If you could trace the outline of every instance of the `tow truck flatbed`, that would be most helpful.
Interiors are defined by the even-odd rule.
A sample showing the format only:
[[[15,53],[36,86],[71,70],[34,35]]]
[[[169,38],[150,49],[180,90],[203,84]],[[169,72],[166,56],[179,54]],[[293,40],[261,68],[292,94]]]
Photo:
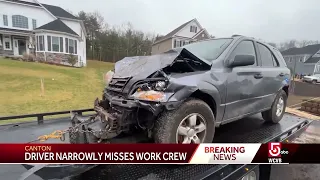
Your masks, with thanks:
[[[99,165],[85,172],[71,178],[73,180],[108,179],[173,179],[240,179],[249,172],[257,169],[260,165],[236,165],[232,164],[226,165],[141,165]],[[311,120],[288,114],[285,115],[279,124],[270,124],[265,122],[260,115],[256,115],[231,123],[224,125],[217,129],[213,143],[255,143],[278,142],[289,142],[301,135],[312,122]],[[62,178],[70,175],[66,169],[67,168],[51,167],[45,167],[34,173],[45,179],[56,178]],[[270,171],[270,165],[262,165],[265,166],[260,173],[261,178],[269,177]],[[24,166],[28,169],[32,167]]]
[[[251,170],[257,167],[259,165],[187,165],[183,166],[179,165],[103,165],[93,169],[73,179],[78,180],[89,180],[97,179],[102,176],[106,176],[109,180],[116,179],[127,180],[136,179],[196,179],[239,179]],[[306,128],[310,125],[311,121],[295,116],[286,114],[280,122],[279,124],[270,124],[265,122],[259,114],[233,123],[227,124],[216,130],[216,134],[213,143],[255,143],[278,142],[290,141],[301,135]],[[262,176],[268,176],[263,174]]]

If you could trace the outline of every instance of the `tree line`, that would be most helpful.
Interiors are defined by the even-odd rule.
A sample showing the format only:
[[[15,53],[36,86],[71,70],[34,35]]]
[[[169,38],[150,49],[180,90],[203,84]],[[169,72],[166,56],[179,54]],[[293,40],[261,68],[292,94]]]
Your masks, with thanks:
[[[115,62],[125,57],[130,56],[142,56],[151,54],[151,48],[155,38],[160,37],[153,34],[140,31],[134,29],[131,23],[127,23],[120,26],[110,26],[105,22],[103,17],[97,12],[91,13],[87,13],[82,11],[77,14],[77,17],[83,21],[87,32],[87,39],[86,43],[87,47],[87,58],[90,59],[102,61]]]
[[[150,55],[153,42],[161,38],[162,35],[151,33],[147,33],[134,29],[132,24],[129,22],[120,26],[109,26],[99,12],[87,13],[81,10],[76,16],[83,21],[87,31],[87,39],[86,43],[87,47],[87,58],[90,59],[102,61],[115,62],[125,57],[130,56],[139,56]],[[308,45],[319,44],[320,42],[316,40],[304,40],[300,41],[292,39],[293,40],[286,41],[278,43],[269,42],[269,44],[277,48],[282,51],[292,48],[296,48],[303,47]]]
[[[275,47],[279,49],[279,51],[284,51],[291,48],[299,48],[310,45],[319,44],[320,44],[320,42],[317,40],[303,40],[299,41],[294,39],[286,41],[279,43],[273,43],[271,42],[269,43],[270,45]]]

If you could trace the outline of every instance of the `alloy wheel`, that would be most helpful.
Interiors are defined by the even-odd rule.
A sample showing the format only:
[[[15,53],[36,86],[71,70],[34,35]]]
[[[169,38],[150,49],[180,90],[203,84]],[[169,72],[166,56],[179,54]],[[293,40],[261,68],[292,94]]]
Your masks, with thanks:
[[[278,101],[277,106],[276,114],[278,117],[281,116],[284,109],[284,100],[282,96],[281,96]]]
[[[203,143],[206,136],[206,122],[204,118],[201,114],[197,113],[192,113],[184,118],[180,123],[177,130],[176,135],[176,143],[189,144],[196,144]]]

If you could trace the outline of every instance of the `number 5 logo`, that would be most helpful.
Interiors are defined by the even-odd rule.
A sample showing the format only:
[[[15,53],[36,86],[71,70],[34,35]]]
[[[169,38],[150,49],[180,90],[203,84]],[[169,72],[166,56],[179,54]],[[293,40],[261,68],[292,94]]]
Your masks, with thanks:
[[[281,152],[281,143],[269,143],[268,146],[268,153],[269,157],[281,157],[280,150]]]

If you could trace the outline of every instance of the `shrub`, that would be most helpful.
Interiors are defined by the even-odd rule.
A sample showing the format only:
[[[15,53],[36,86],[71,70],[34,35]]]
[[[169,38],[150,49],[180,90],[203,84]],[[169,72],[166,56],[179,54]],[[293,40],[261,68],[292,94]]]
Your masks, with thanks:
[[[29,54],[25,52],[23,55],[22,60],[24,61],[31,62],[35,61],[35,56],[33,54]]]
[[[70,54],[68,58],[68,63],[72,65],[73,67],[77,62],[77,56],[75,56],[71,54]]]

